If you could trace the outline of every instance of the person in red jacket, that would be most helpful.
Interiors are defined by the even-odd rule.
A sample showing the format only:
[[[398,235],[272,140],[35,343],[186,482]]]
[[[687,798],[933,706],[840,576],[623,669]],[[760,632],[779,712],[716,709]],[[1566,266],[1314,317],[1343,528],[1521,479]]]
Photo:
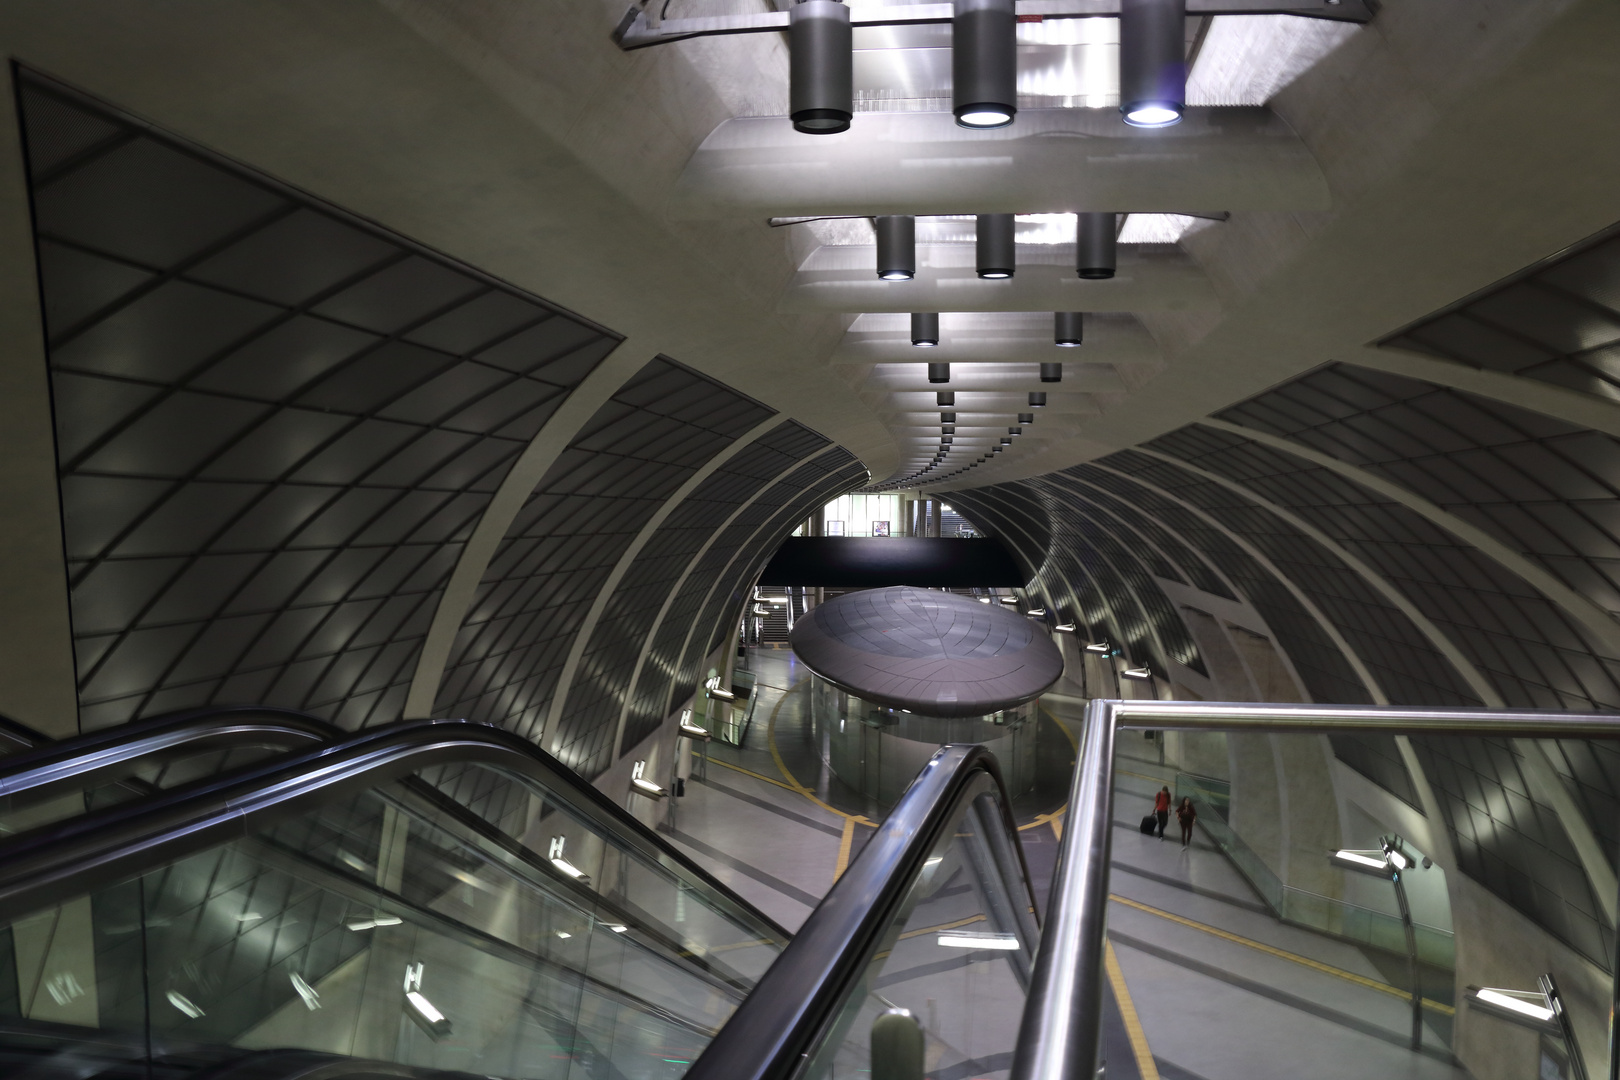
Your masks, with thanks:
[[[1194,808],[1189,797],[1184,797],[1176,811],[1181,830],[1181,842],[1184,847],[1189,844],[1192,836],[1193,826],[1197,816]]]
[[[1168,821],[1171,803],[1171,797],[1168,787],[1162,787],[1160,792],[1155,796],[1154,812],[1157,818],[1157,828],[1158,838],[1163,841]]]

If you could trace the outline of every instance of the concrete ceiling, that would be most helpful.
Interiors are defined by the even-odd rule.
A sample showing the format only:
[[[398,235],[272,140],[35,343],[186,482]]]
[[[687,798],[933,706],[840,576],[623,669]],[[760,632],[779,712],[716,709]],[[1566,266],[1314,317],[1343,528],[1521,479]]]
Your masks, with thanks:
[[[1611,178],[1620,164],[1620,68],[1612,63],[1620,12],[1602,0],[1390,0],[1360,29],[1292,18],[1222,22],[1203,28],[1186,124],[1158,133],[1125,129],[1101,95],[1036,93],[1011,130],[962,134],[942,116],[937,41],[863,36],[860,114],[849,138],[791,137],[786,124],[786,50],[778,33],[702,39],[624,53],[609,40],[626,0],[508,4],[256,2],[184,7],[124,2],[16,2],[0,10],[0,37],[11,56],[172,130],[347,207],[626,335],[626,350],[671,356],[773,406],[852,449],[880,479],[913,471],[939,444],[930,387],[889,319],[909,310],[944,310],[946,346],[926,359],[954,360],[964,436],[980,439],[1015,419],[1043,348],[1043,311],[1096,310],[1089,347],[1058,351],[1070,370],[1031,432],[973,473],[976,483],[1042,474],[1154,437],[1360,347],[1620,218]],[[940,231],[925,234],[917,282],[878,282],[857,227],[830,244],[824,222],[771,228],[771,215],[874,212],[1055,214],[1082,209],[1231,214],[1158,245],[1122,242],[1119,279],[1080,283],[1064,242],[1019,244],[1024,271],[1009,283],[974,278],[970,247]],[[1044,38],[1025,50],[1040,72],[1107,69],[1110,41]],[[885,96],[883,81],[899,72],[916,93]],[[11,187],[9,214],[27,213]],[[707,0],[675,0],[695,13]]]

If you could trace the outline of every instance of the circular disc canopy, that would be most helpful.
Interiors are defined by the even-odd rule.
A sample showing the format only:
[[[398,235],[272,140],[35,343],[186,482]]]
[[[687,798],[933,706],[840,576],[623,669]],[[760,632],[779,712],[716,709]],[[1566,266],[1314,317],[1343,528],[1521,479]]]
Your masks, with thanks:
[[[827,602],[797,621],[789,637],[796,656],[822,677],[868,701],[938,717],[979,716],[1028,701],[1052,685],[1063,672],[1063,660],[1057,647],[1028,619],[1013,612],[948,593],[901,586],[857,592]]]

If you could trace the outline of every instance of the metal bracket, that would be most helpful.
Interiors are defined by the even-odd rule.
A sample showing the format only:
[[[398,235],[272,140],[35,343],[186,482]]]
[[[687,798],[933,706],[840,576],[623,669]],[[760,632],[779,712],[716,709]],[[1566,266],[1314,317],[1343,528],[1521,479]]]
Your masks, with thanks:
[[[646,7],[632,5],[613,32],[613,41],[626,51],[697,37],[786,31],[790,15],[785,11],[738,15],[664,19],[650,9],[662,5],[659,0],[652,0]],[[1377,0],[1187,0],[1188,16],[1235,15],[1287,15],[1366,24],[1375,16]],[[851,25],[861,27],[951,23],[954,5],[948,3],[921,3],[917,4],[852,7]],[[1020,21],[1119,16],[1120,0],[1018,0],[1017,10]]]

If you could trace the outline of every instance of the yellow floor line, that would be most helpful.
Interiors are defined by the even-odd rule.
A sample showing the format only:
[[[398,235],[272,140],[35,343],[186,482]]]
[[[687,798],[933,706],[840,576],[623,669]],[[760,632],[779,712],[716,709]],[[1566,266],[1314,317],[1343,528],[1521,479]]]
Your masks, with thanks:
[[[838,854],[835,866],[833,878],[835,882],[840,878],[847,868],[849,863],[855,826],[857,822],[852,818],[846,818],[843,825]]]
[[[1409,991],[1260,942],[1115,894],[1110,894],[1110,899],[1143,912],[1273,956],[1408,1001],[1412,998]],[[1447,1016],[1455,1015],[1454,1007],[1423,997],[1424,1007]]]
[[[768,747],[775,763],[787,784],[785,785],[824,810],[839,817],[875,828],[876,824],[863,816],[847,814],[832,807],[815,796],[810,790],[796,779],[787,767],[776,745],[775,731],[779,710],[791,694],[807,681],[808,677],[792,684],[788,692],[784,693],[773,708],[769,717],[767,727]]]
[[[1108,941],[1105,945],[1105,968],[1116,1002],[1119,1007],[1141,1080],[1161,1080],[1158,1070],[1121,969],[1112,943]]]
[[[980,914],[952,922],[935,926],[920,928],[902,933],[899,937],[900,940],[910,939],[931,933],[936,933],[956,929],[976,923],[986,921],[986,915]]]

